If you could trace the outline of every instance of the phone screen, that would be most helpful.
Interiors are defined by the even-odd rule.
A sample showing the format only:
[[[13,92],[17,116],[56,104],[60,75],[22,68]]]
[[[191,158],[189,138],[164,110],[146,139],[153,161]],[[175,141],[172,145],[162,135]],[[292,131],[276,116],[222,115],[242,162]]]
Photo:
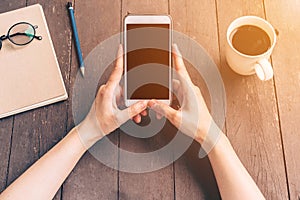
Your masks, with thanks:
[[[170,65],[171,67],[170,58],[170,24],[126,24],[127,34],[126,40],[127,44],[126,52],[127,56],[126,61],[127,69],[127,99],[156,99],[165,100],[169,99]]]

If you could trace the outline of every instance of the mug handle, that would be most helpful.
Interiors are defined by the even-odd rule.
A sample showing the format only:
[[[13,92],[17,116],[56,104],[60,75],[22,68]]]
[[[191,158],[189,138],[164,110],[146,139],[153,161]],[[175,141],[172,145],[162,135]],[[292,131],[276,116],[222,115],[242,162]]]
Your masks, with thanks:
[[[255,64],[254,69],[255,67],[255,71],[260,80],[266,81],[272,78],[273,76],[273,69],[270,63],[267,59],[263,59],[259,61]]]

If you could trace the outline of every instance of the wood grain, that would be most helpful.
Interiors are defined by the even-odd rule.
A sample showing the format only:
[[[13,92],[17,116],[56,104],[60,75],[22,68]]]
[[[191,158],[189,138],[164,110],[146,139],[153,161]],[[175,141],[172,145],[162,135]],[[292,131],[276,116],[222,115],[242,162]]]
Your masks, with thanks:
[[[225,59],[225,53],[226,31],[231,21],[238,17],[245,15],[255,15],[264,18],[264,6],[263,1],[257,0],[253,1],[239,0],[234,0],[229,3],[219,0],[217,2],[219,33],[220,39],[221,71],[226,88],[227,102],[227,118],[226,120],[227,134],[233,146],[241,160],[267,199],[288,199],[288,194],[286,184],[283,155],[280,134],[280,130],[277,111],[275,93],[272,80],[265,82],[260,81],[256,76],[241,76],[234,73],[228,66]]]
[[[176,160],[174,168],[175,172],[175,189],[176,199],[221,199],[217,184],[208,158],[207,157],[199,159],[198,155],[200,148],[200,144],[194,141],[189,148],[180,159]]]
[[[120,182],[119,191],[120,189],[120,199],[174,199],[173,176],[173,170],[172,165],[168,166],[159,170],[147,173],[130,173],[120,172],[119,176]],[[168,14],[168,0],[148,0],[144,1],[134,0],[122,0],[122,23],[124,18],[128,13],[133,14]],[[120,148],[132,152],[142,152],[146,153],[151,152],[162,147],[157,144],[162,142],[162,138],[161,135],[166,134],[171,128],[166,127],[159,133],[151,138],[144,139],[132,137],[121,131],[120,140]],[[122,157],[122,153],[120,156],[120,165],[122,165],[123,161],[126,162],[126,158]],[[151,162],[149,159],[149,165]],[[133,165],[135,163],[130,163]]]
[[[0,166],[0,192],[5,189],[5,188],[7,184],[7,175],[9,164],[11,146],[11,142],[13,127],[14,117],[12,116],[0,120],[0,139],[1,143],[0,148],[0,161],[1,159]],[[22,1],[18,0],[14,0],[12,1],[8,0],[4,0],[0,2],[0,13],[2,13],[6,12],[26,6],[26,0],[22,0]],[[4,33],[0,33],[2,34],[6,34],[8,32]]]
[[[19,176],[39,158],[39,147],[40,133],[41,119],[43,112],[44,108],[40,108],[35,110],[19,114],[15,116],[15,120],[14,125],[11,151],[9,167],[8,176],[8,185]]]
[[[218,36],[216,12],[216,6],[214,1],[203,1],[181,0],[170,0],[170,15],[172,16],[174,23],[174,30],[179,32],[185,34],[204,48],[216,64],[219,65],[219,55]],[[220,199],[220,195],[218,189],[208,158],[200,159],[198,158],[198,154],[200,147],[195,141],[181,159],[175,162],[175,181],[176,199]],[[194,66],[190,64],[186,63],[186,65],[194,83],[201,88],[202,92],[207,103],[209,104],[210,96],[204,81],[200,74],[195,69],[200,66]],[[196,51],[194,56],[199,56]]]
[[[300,128],[300,113],[299,115],[300,107],[300,57],[299,53],[300,49],[299,47],[300,39],[300,21],[298,20],[300,17],[300,2],[296,0],[286,1],[273,0],[275,1],[265,0],[266,18],[279,32],[277,44],[272,55],[272,60],[274,71],[275,85],[278,103],[279,114],[285,158],[287,170],[288,183],[290,195],[290,199],[295,200],[299,200],[300,196],[300,174],[299,176],[300,162],[299,157],[297,152],[300,152],[300,136],[299,132]]]
[[[0,148],[0,160],[1,158],[0,167],[0,192],[3,191],[6,186],[7,176],[7,169],[8,171],[10,153],[11,145],[12,130],[13,124],[13,117],[8,117],[10,118],[1,119],[0,122],[0,139],[1,143]]]
[[[119,188],[120,195],[120,199],[174,199],[174,185],[173,168],[172,163],[164,168],[149,172],[145,173],[128,173],[120,171],[119,174],[120,185]],[[152,152],[161,148],[169,142],[172,137],[168,138],[163,136],[169,135],[173,135],[176,131],[173,126],[168,123],[166,123],[162,130],[153,137],[143,139],[134,137],[128,135],[122,131],[120,133],[120,148],[127,151],[137,153],[148,153]],[[131,162],[128,166],[132,168],[136,168],[136,165],[140,165],[143,162],[144,166],[145,165],[151,166],[153,162],[155,166],[159,165],[165,162],[166,157],[171,155],[162,154],[157,156],[149,156],[147,161],[140,161]],[[124,155],[120,154],[120,165],[121,167],[128,163],[127,159]],[[138,134],[142,134],[142,132]]]
[[[96,0],[91,0],[89,1],[75,1],[74,7],[75,11],[75,15],[79,37],[84,58],[87,58],[92,50],[104,40],[119,32],[120,28],[120,15],[121,5],[120,1],[114,1],[106,0],[102,1]],[[106,166],[96,159],[88,152],[87,152],[79,162],[65,182],[63,192],[63,199],[118,199],[118,172]],[[72,109],[76,109],[72,103],[73,88],[79,68],[76,51],[72,40],[72,56],[71,75],[69,92],[70,96],[70,104],[68,112],[68,128],[69,130],[74,127],[74,121],[72,113]],[[97,142],[97,150],[101,150],[111,157],[111,162],[118,163],[118,150],[111,152],[105,149],[107,142],[103,141]],[[118,145],[118,131],[117,131],[109,135],[109,139]],[[100,81],[102,84],[106,82],[107,76],[103,76]],[[85,70],[93,70],[91,66],[87,66]],[[118,45],[112,48],[117,52]],[[97,63],[100,65],[103,63]]]

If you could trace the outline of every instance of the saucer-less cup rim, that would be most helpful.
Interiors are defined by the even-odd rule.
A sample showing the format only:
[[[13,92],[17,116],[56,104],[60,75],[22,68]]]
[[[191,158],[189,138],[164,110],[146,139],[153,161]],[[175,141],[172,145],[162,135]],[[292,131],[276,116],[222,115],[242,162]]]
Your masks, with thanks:
[[[227,34],[226,36],[228,45],[229,45],[232,50],[241,56],[249,58],[257,58],[262,57],[262,58],[266,56],[272,52],[275,46],[276,42],[276,33],[273,27],[269,22],[262,18],[255,16],[244,16],[237,18],[233,21],[230,24],[227,30]],[[268,50],[261,54],[255,55],[248,55],[240,52],[235,48],[233,47],[232,42],[230,37],[233,31],[237,28],[242,26],[245,25],[251,25],[256,26],[264,30],[268,35],[271,41],[271,46]],[[257,25],[257,22],[259,22],[263,24],[266,24],[268,28],[268,30],[266,30],[266,27]],[[244,21],[246,21],[245,23],[239,24]],[[250,22],[253,21],[252,23]]]

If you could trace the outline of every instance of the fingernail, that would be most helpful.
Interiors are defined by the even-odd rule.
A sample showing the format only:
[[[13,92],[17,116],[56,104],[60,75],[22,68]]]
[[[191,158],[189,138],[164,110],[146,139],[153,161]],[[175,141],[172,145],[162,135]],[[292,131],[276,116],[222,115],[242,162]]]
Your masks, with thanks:
[[[141,118],[138,118],[136,122],[136,123],[140,123],[141,122]]]
[[[150,102],[149,107],[152,108],[155,106],[155,100],[151,99],[153,100],[150,100]]]
[[[141,101],[139,104],[140,109],[141,108],[144,108],[147,103],[146,101]]]
[[[154,108],[156,104],[154,103],[153,102],[150,106],[150,108]]]
[[[154,110],[154,109],[156,105],[156,103],[152,102],[149,106],[150,109]]]

